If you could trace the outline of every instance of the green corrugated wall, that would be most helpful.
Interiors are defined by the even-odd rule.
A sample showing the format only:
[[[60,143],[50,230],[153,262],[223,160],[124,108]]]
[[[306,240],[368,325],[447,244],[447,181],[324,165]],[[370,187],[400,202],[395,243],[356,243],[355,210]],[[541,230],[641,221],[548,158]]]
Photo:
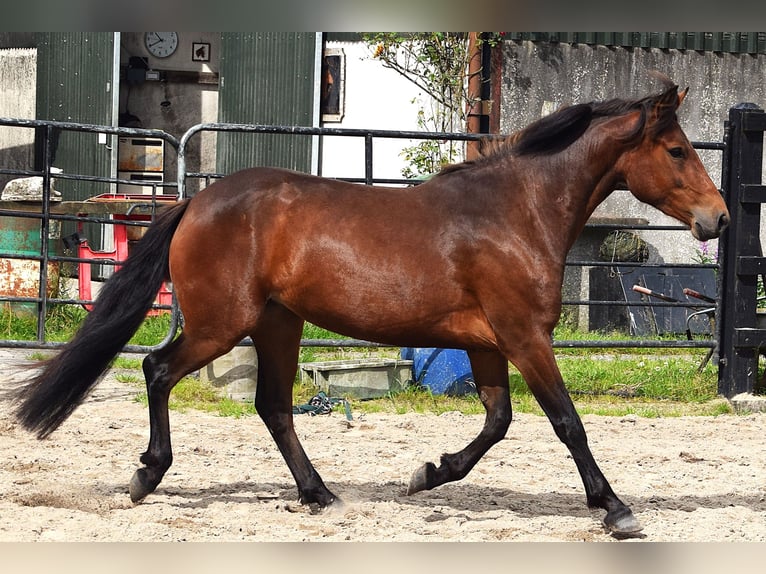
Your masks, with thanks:
[[[316,33],[255,32],[251,33],[222,33],[221,49],[219,97],[219,121],[227,123],[311,126],[313,120],[315,80],[314,75],[316,59]],[[311,167],[311,137],[305,136],[255,134],[218,133],[217,172],[228,173],[251,166],[275,166],[309,172]]]
[[[112,102],[113,94],[112,77],[114,50],[114,32],[57,32],[37,34],[38,60],[36,106],[38,119],[113,126]],[[98,134],[65,130],[56,137],[53,165],[62,169],[65,173],[99,177],[111,177],[111,151],[107,146],[98,143]],[[65,200],[80,200],[111,191],[108,183],[57,179],[54,185]],[[103,225],[86,223],[82,229],[92,248],[102,248]],[[76,224],[64,221],[61,226],[61,237],[75,233]],[[103,271],[96,268],[93,276],[101,276]]]
[[[66,32],[62,33],[41,33],[37,34],[38,58],[37,87],[37,119],[43,119],[102,125],[112,125],[112,78],[114,33],[109,32]],[[69,173],[103,177],[110,177],[110,150],[104,145],[99,144],[97,134],[65,131],[59,137],[55,152],[54,165]],[[56,184],[66,200],[78,200],[109,191],[108,184],[66,181],[62,180]]]

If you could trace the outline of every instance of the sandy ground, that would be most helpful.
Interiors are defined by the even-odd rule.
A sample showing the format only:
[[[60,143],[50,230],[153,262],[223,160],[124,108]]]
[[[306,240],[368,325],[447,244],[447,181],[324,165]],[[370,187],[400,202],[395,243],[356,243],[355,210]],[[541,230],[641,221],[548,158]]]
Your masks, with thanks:
[[[439,454],[459,450],[478,433],[484,417],[449,413],[442,415],[363,415],[356,412],[350,424],[340,411],[326,416],[296,416],[299,438],[329,488],[343,499],[344,507],[314,515],[296,502],[297,492],[287,467],[258,417],[232,419],[196,412],[171,412],[175,461],[158,490],[137,506],[130,502],[126,486],[148,441],[148,415],[145,407],[134,401],[135,388],[107,376],[91,397],[52,437],[41,442],[21,430],[9,416],[7,404],[0,405],[0,541],[433,541],[614,541],[601,525],[603,510],[588,510],[576,466],[544,417],[517,414],[506,438],[493,448],[464,480],[408,497],[405,490],[411,473],[425,461],[438,461]],[[766,541],[766,414],[656,419],[586,416],[584,421],[594,455],[619,496],[629,505],[645,528],[641,541]],[[1,350],[0,355],[0,389],[19,377],[19,358],[29,353]]]

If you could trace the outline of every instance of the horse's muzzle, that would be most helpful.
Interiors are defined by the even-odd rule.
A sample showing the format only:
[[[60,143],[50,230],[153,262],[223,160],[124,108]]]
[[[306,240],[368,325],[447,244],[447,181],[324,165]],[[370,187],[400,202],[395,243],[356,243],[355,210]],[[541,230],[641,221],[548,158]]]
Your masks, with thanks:
[[[693,236],[700,241],[705,241],[719,237],[726,227],[729,225],[730,217],[727,211],[712,214],[707,217],[695,217],[691,230]]]

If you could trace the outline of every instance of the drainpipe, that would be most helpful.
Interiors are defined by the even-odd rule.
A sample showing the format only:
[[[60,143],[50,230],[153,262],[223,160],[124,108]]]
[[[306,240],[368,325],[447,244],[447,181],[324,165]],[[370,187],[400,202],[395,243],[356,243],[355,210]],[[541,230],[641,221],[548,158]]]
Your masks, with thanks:
[[[468,93],[466,129],[467,133],[480,133],[487,134],[499,132],[499,93],[500,83],[499,71],[502,60],[501,51],[493,48],[486,40],[485,33],[469,32]],[[479,147],[478,142],[468,142],[466,148],[466,160],[473,159],[479,155]]]
[[[469,31],[468,46],[469,59],[468,64],[468,85],[466,109],[466,133],[480,133],[481,121],[481,82],[482,52],[481,47],[478,43],[478,33]],[[469,141],[466,145],[466,159],[469,160],[475,159],[479,154],[479,147],[477,142]]]

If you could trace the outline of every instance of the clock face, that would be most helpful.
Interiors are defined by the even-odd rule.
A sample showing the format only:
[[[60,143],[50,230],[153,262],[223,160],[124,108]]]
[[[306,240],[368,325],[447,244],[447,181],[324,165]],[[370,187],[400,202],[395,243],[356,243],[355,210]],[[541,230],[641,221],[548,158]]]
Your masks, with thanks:
[[[153,56],[160,58],[164,58],[173,54],[176,50],[178,46],[178,36],[176,32],[147,32],[144,39],[146,47]]]

